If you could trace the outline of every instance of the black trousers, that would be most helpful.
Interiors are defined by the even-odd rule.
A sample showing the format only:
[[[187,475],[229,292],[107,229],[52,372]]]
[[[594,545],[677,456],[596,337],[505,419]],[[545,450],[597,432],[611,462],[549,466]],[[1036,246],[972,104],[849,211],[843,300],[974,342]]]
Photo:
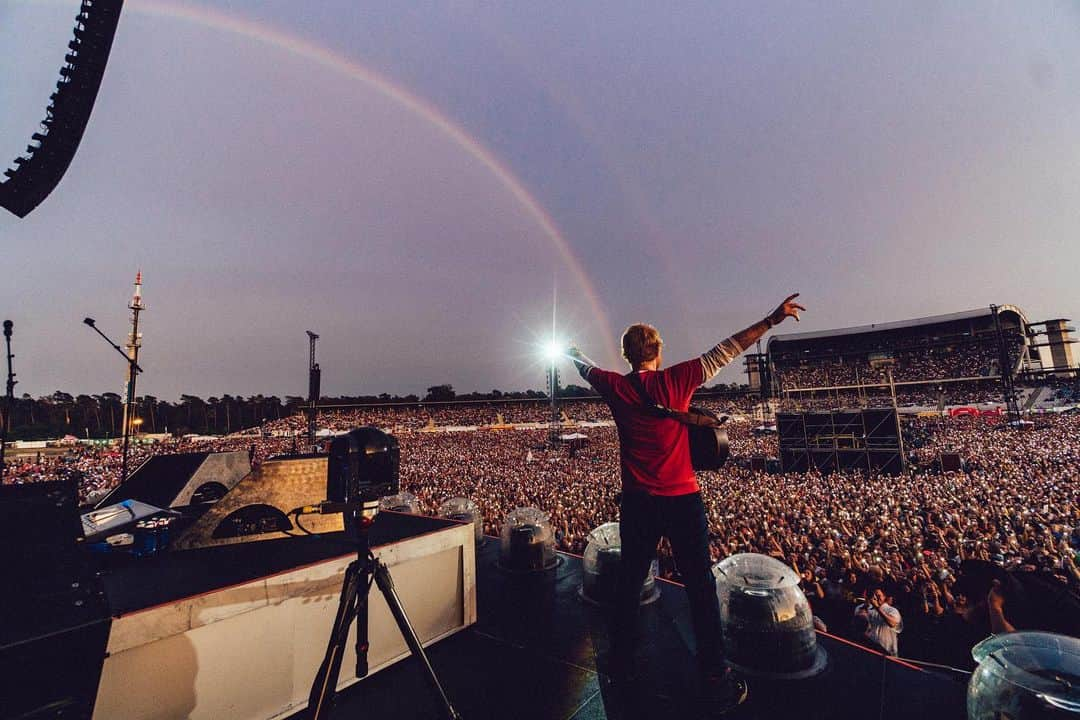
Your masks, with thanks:
[[[612,656],[629,662],[636,645],[636,629],[641,590],[661,536],[668,537],[678,569],[686,586],[689,599],[699,664],[704,670],[716,667],[723,661],[720,640],[720,614],[709,550],[707,520],[700,492],[678,496],[656,496],[638,492],[623,492],[620,519],[621,557],[613,610],[611,648]]]

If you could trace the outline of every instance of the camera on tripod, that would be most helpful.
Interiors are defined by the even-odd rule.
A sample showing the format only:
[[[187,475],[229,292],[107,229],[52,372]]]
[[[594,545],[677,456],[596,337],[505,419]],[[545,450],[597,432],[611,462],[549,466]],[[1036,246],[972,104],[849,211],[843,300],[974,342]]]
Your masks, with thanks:
[[[319,512],[343,512],[345,516],[345,530],[350,533],[350,520],[358,520],[361,515],[371,517],[376,513],[379,499],[384,496],[396,494],[399,489],[400,450],[396,438],[373,427],[366,426],[351,431],[332,440],[329,446],[327,469],[327,499]]]
[[[368,593],[373,582],[382,594],[410,651],[419,659],[432,689],[440,701],[446,719],[461,720],[436,675],[398,597],[388,568],[371,550],[368,535],[381,497],[398,494],[400,455],[397,439],[373,427],[360,427],[332,440],[328,449],[327,500],[318,505],[302,508],[301,512],[342,513],[345,533],[356,544],[357,558],[346,567],[337,613],[325,655],[313,682],[309,698],[309,720],[328,720],[332,708],[350,625],[356,620],[356,676],[363,679],[368,673]]]

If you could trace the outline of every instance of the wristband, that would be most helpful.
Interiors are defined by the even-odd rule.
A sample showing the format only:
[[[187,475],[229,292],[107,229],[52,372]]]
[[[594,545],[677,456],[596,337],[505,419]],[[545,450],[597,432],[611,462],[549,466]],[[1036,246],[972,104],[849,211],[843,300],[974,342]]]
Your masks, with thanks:
[[[772,320],[771,316],[767,316],[764,320],[764,321],[770,330],[772,328],[777,324]]]

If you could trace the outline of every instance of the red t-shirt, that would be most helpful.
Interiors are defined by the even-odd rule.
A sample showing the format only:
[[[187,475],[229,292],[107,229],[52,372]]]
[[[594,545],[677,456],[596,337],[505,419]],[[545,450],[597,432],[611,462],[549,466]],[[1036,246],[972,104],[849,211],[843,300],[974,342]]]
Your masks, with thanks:
[[[626,376],[592,367],[588,372],[588,380],[610,407],[618,430],[622,482],[625,489],[644,491],[652,495],[675,496],[696,492],[700,489],[692,466],[686,425],[674,419],[653,416],[644,409],[644,402]],[[639,375],[645,388],[655,401],[677,411],[687,412],[693,391],[705,380],[700,358],[695,358],[659,371],[642,371]]]

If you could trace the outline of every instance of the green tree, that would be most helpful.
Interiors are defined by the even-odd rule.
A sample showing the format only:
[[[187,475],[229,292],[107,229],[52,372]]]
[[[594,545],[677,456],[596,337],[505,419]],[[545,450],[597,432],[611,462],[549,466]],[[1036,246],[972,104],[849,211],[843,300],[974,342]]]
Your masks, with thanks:
[[[424,402],[442,402],[454,400],[457,395],[450,384],[431,386],[427,389],[427,393],[424,398]]]

